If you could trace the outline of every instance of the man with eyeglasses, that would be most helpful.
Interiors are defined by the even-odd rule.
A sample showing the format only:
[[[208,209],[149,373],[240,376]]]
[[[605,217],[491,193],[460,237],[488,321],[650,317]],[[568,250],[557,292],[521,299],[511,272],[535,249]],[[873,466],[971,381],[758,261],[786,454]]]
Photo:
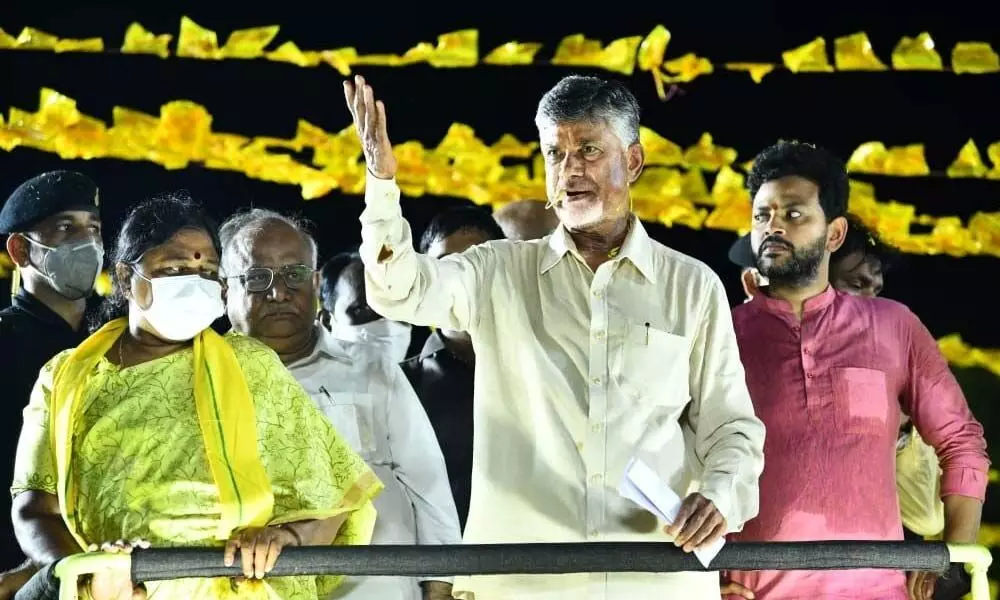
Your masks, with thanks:
[[[442,454],[429,419],[400,367],[373,347],[338,340],[317,322],[316,292],[318,280],[316,243],[299,222],[268,210],[254,209],[231,218],[221,227],[222,271],[227,283],[227,313],[236,331],[257,338],[272,348],[340,433],[359,452],[386,487],[374,502],[378,514],[372,544],[461,544],[459,522]],[[442,600],[452,598],[450,578],[350,577],[331,596],[339,600]],[[296,444],[309,440],[289,440]]]

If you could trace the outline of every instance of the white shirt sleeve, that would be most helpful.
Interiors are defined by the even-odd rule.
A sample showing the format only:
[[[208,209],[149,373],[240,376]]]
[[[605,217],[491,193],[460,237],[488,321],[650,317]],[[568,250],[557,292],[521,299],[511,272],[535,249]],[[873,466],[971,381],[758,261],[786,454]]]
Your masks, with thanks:
[[[444,458],[438,440],[427,415],[416,394],[399,365],[390,365],[388,410],[389,443],[394,473],[406,492],[413,506],[416,526],[417,545],[460,544],[462,540],[457,509],[452,495]],[[450,580],[446,578],[434,577],[429,580]]]
[[[755,415],[745,379],[745,372],[741,362],[729,305],[721,280],[713,274],[708,285],[708,299],[691,355],[690,372],[691,402],[688,417],[695,439],[694,451],[703,468],[699,493],[712,501],[726,519],[729,531],[740,531],[743,524],[757,515],[759,508],[759,493],[758,480],[763,470],[764,425]]]
[[[459,255],[451,255],[439,260],[419,254],[414,250],[410,226],[403,217],[399,203],[400,191],[395,181],[376,178],[368,172],[365,194],[366,209],[361,213],[362,235],[360,254],[365,266],[366,293],[369,304],[384,317],[417,325],[433,326],[468,331],[477,318],[477,295],[492,266],[492,252],[481,245]]]

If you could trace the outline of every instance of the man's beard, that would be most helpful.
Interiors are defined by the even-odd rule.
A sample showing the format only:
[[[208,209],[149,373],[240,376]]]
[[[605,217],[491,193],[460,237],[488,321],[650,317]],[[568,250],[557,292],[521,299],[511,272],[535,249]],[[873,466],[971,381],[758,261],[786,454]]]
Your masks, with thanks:
[[[820,235],[815,242],[800,248],[791,247],[791,254],[782,261],[776,263],[772,258],[765,262],[758,251],[756,255],[756,266],[761,275],[767,278],[771,286],[798,288],[807,286],[815,281],[826,249],[826,235]]]

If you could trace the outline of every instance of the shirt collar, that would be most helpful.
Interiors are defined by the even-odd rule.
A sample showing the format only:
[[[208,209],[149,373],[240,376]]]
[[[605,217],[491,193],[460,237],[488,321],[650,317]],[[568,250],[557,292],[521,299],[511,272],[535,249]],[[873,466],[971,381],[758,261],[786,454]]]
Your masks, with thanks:
[[[314,325],[317,331],[317,341],[312,351],[309,355],[290,364],[289,368],[313,362],[321,357],[325,357],[330,359],[349,364],[353,362],[348,352],[341,341],[337,340],[326,328],[319,325]]]
[[[777,313],[792,313],[792,308],[791,303],[783,299],[776,298],[772,298],[763,293],[756,294],[751,302],[764,309],[770,312]],[[836,297],[837,293],[829,283],[823,292],[806,300],[803,306],[803,314],[809,313],[815,311],[825,308],[831,304]]]
[[[438,331],[434,331],[427,339],[423,346],[419,356],[419,360],[423,360],[431,356],[440,351],[445,349],[445,345]]]
[[[656,275],[653,265],[653,254],[652,241],[638,218],[632,215],[630,230],[615,261],[628,259],[650,283],[656,283]],[[541,264],[541,274],[545,273],[557,264],[567,253],[571,253],[581,259],[574,242],[564,226],[561,223],[549,237],[547,248]]]

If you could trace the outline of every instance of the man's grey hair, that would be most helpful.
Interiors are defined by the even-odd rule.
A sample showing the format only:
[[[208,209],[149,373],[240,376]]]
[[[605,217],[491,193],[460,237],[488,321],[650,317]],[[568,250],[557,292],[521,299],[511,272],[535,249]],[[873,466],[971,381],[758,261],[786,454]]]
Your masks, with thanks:
[[[243,268],[240,262],[246,258],[241,254],[238,242],[247,236],[261,232],[268,223],[280,222],[287,225],[299,233],[310,249],[310,263],[313,269],[317,269],[318,259],[318,249],[316,241],[308,231],[304,220],[284,215],[275,211],[259,208],[253,208],[246,211],[233,215],[222,224],[219,231],[219,236],[222,249],[222,255],[220,268],[225,277],[239,275]]]
[[[623,83],[613,80],[605,80],[597,77],[572,75],[562,79],[542,97],[537,109],[535,120],[536,126],[540,129],[547,125],[559,123],[606,120],[624,145],[628,146],[639,142],[640,110],[639,105],[635,97]]]

